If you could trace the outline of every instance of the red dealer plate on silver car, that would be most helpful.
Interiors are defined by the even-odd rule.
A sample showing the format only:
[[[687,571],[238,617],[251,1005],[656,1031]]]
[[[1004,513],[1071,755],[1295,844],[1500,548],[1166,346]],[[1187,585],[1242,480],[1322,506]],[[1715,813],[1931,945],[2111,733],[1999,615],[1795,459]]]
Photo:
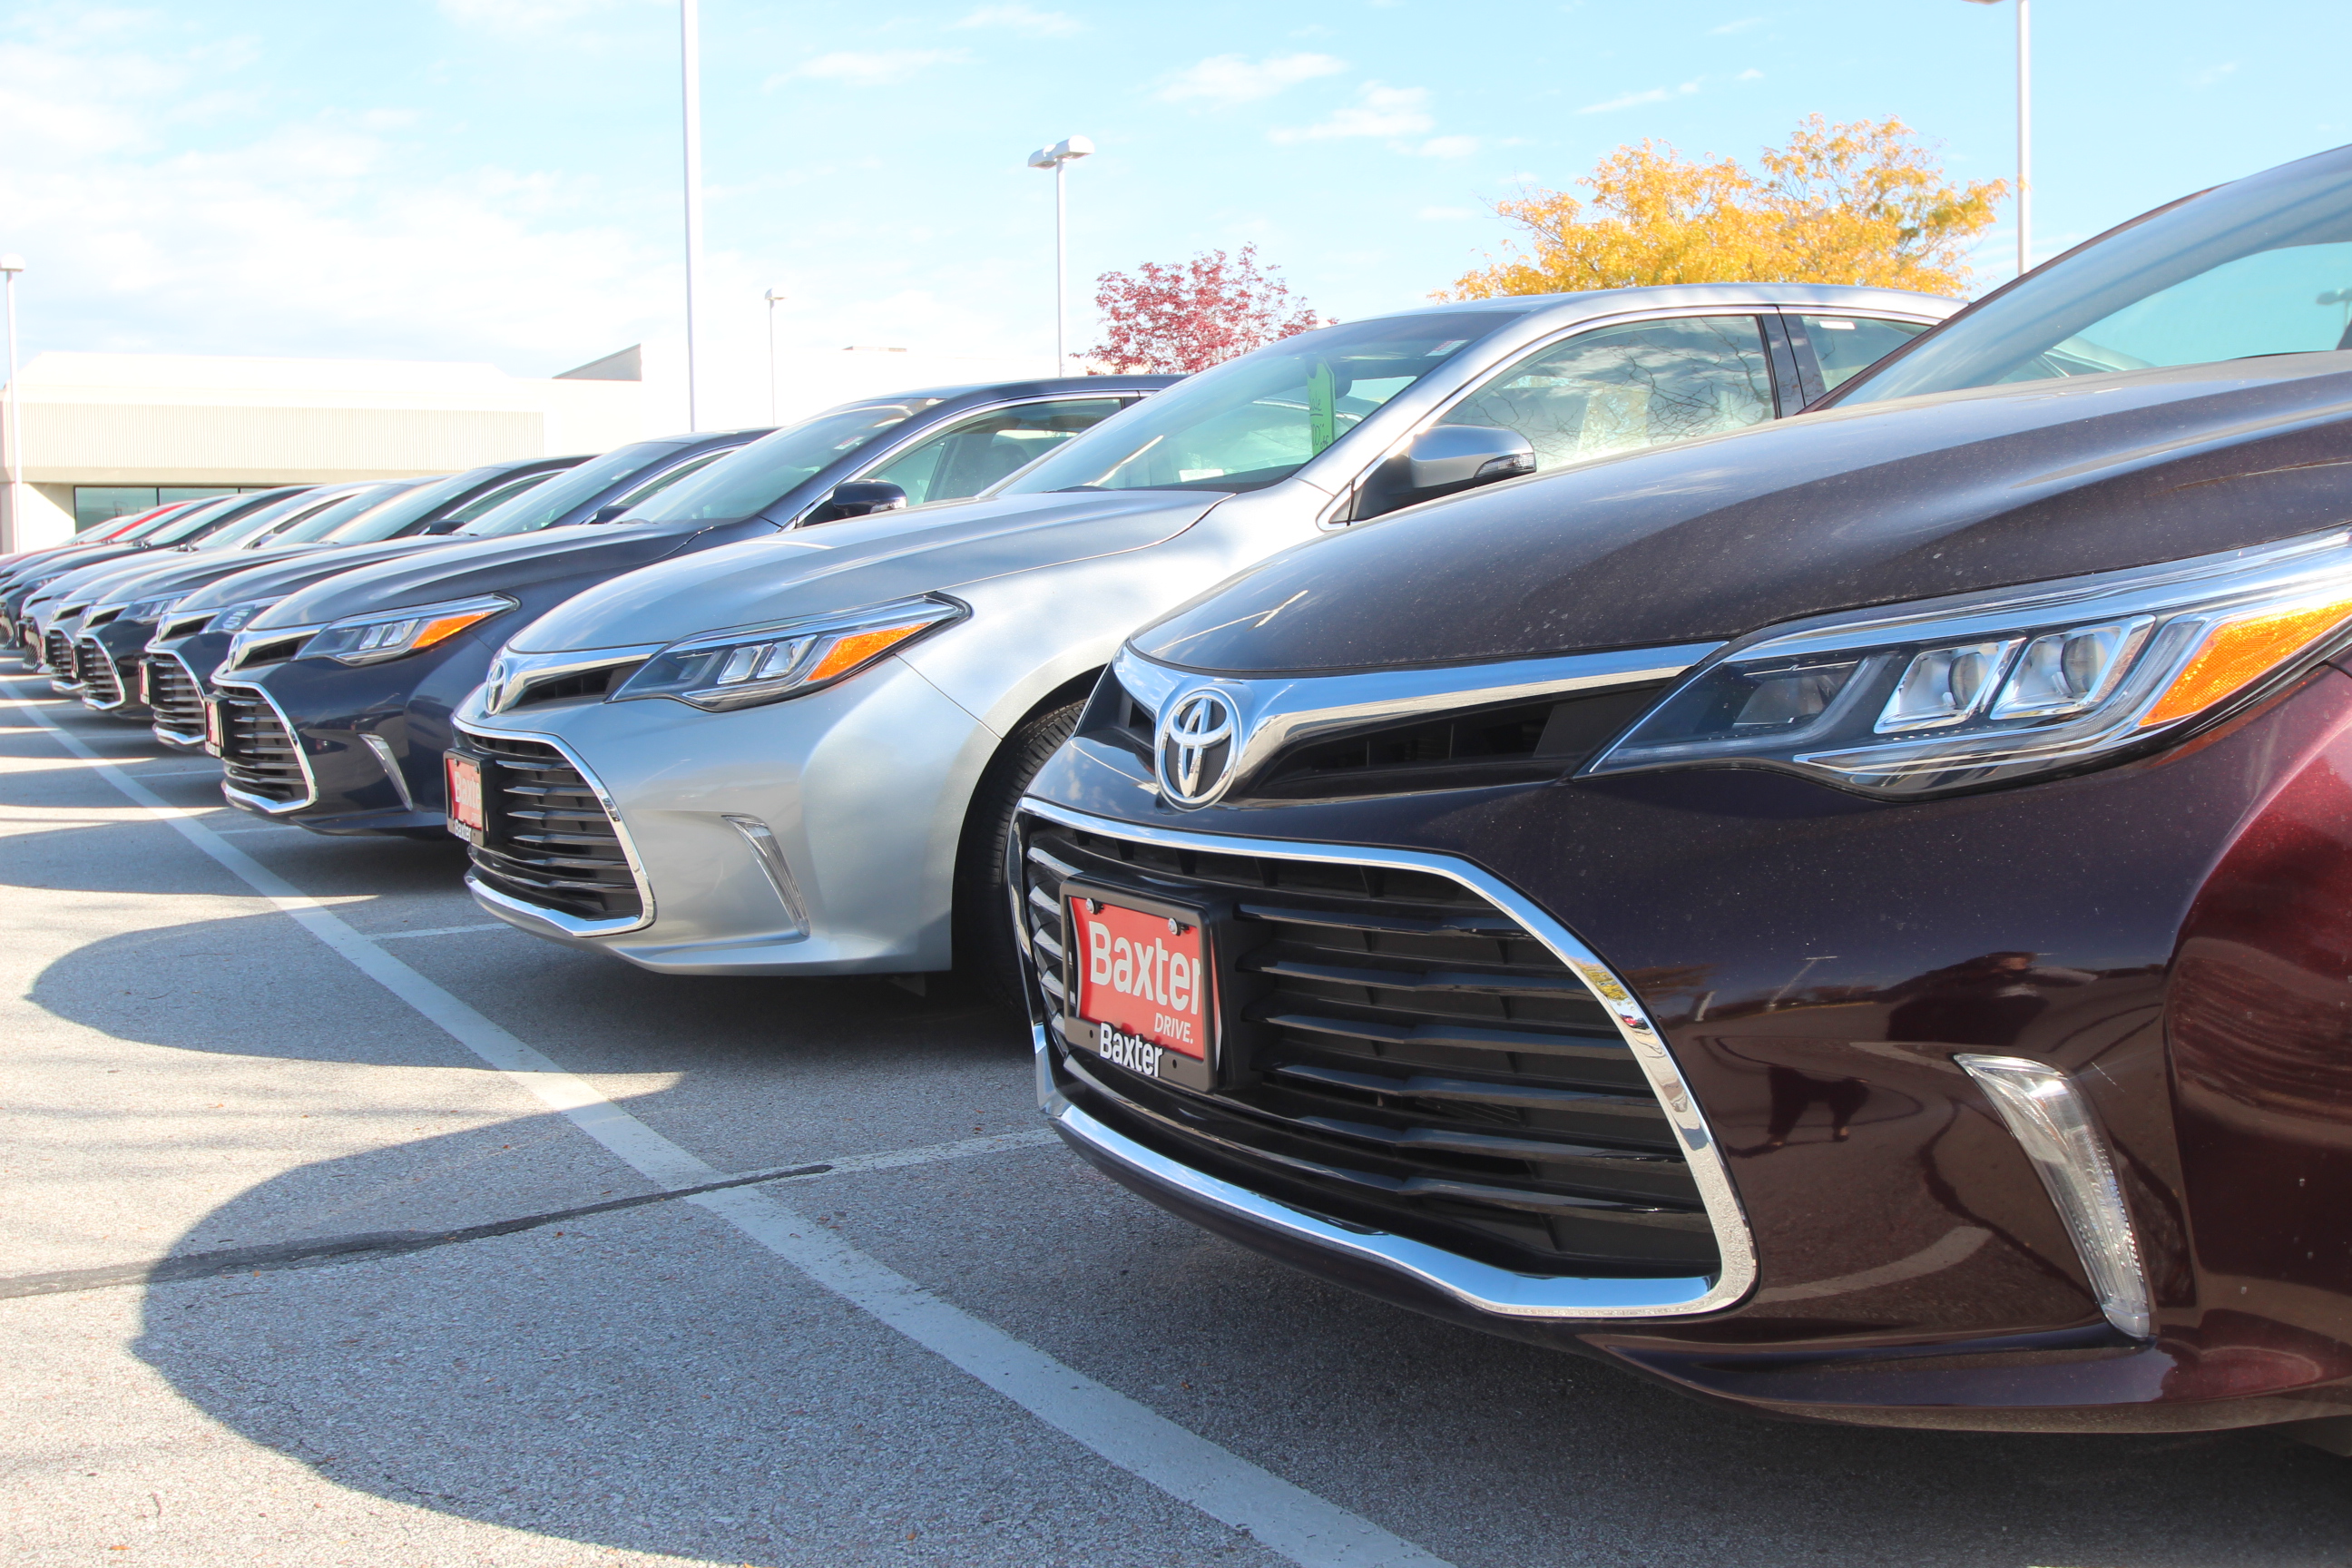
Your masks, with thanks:
[[[1076,893],[1069,897],[1069,991],[1076,1018],[1092,1028],[1097,1053],[1130,1070],[1201,1088],[1208,1088],[1214,989],[1207,966],[1206,942],[1199,921],[1122,906],[1101,898]]]
[[[448,818],[452,826],[478,836],[485,831],[481,774],[479,763],[474,759],[448,752],[445,756]]]

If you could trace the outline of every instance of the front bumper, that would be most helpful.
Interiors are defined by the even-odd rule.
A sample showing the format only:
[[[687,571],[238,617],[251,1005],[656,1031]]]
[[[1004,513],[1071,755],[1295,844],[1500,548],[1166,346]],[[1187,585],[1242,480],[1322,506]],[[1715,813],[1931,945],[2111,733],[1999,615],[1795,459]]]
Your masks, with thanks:
[[[911,973],[949,968],[954,867],[966,802],[999,737],[902,663],[893,659],[841,685],[801,699],[717,714],[666,699],[553,702],[492,716],[462,715],[458,750],[496,766],[501,742],[554,747],[602,800],[644,886],[642,913],[626,920],[530,896],[514,880],[485,872],[480,851],[469,884],[487,910],[546,939],[594,948],[656,972],[709,974]]]
[[[1885,805],[1779,775],[1722,769],[1625,780],[1173,813],[1143,792],[1139,763],[1091,740],[1066,746],[1033,785],[1032,807],[1124,839],[1181,839],[1197,854],[1261,857],[1304,846],[1356,863],[1448,859],[1490,878],[1589,945],[1660,1034],[1677,1081],[1704,1114],[1755,1255],[1748,1286],[1612,1310],[1564,1272],[1497,1283],[1472,1253],[1381,1227],[1301,1181],[1268,1184],[1204,1141],[1232,1121],[1129,1116],[1110,1076],[1053,1037],[1054,999],[1032,984],[1041,1100],[1053,1124],[1086,1158],[1161,1206],[1309,1271],[1451,1321],[1602,1358],[1701,1396],[1811,1419],[1964,1429],[2164,1432],[2335,1418],[2352,1414],[2352,1259],[2340,1219],[2352,1206],[2352,1078],[2339,1021],[2352,1003],[2352,827],[2338,780],[2352,769],[2352,681],[2332,672],[2177,752],[2074,778],[1936,803]],[[2133,1341],[2103,1321],[2066,1232],[2015,1142],[1950,1058],[1967,1050],[2014,1054],[2063,1068],[2090,1100],[2119,1160],[2157,1309],[2154,1333]]]

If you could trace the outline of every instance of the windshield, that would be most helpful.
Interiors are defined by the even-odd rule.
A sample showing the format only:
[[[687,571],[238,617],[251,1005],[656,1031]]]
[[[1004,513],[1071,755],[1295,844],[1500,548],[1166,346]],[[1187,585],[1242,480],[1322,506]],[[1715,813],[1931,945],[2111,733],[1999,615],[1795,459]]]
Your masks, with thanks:
[[[391,539],[478,482],[471,472],[423,480],[407,489],[382,500],[320,538],[335,544],[372,542]]]
[[[1486,310],[1393,317],[1337,326],[1287,338],[1186,380],[1067,442],[987,494],[1029,494],[1057,490],[1163,489],[1241,491],[1275,484],[1349,434],[1363,418],[1467,346],[1517,320],[1522,312]]]
[[[680,444],[673,439],[633,444],[592,459],[487,511],[457,531],[457,537],[487,537],[533,531],[549,527],[610,489],[675,454]]]
[[[309,503],[311,499],[306,489],[279,493],[277,499],[226,524],[205,537],[195,548],[205,550],[235,548],[258,538],[287,514]]]
[[[202,533],[220,516],[234,510],[248,498],[239,494],[231,494],[215,499],[182,514],[141,542],[155,547],[165,547],[182,542]]]
[[[427,481],[412,479],[363,487],[292,525],[275,537],[271,543],[279,545],[311,542],[320,540],[385,501]]]
[[[687,521],[730,521],[764,511],[833,462],[865,447],[943,399],[937,397],[913,397],[838,407],[748,444],[685,481],[667,488],[619,520],[633,522]]]
[[[1843,405],[2007,383],[2352,348],[2352,150],[2338,150],[2215,188],[2100,238],[1923,338],[1908,353],[1858,378],[1833,401]]]

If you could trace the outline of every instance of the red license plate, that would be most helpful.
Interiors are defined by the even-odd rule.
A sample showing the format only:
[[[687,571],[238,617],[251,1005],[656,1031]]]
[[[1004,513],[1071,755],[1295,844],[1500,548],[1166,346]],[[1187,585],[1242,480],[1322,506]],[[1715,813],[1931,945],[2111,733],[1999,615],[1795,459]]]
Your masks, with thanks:
[[[1206,967],[1206,946],[1200,925],[1077,894],[1068,900],[1075,1010],[1080,1020],[1097,1026],[1097,1052],[1122,1066],[1155,1077],[1171,1077],[1206,1087],[1215,988]]]
[[[224,754],[224,724],[220,703],[215,700],[207,699],[205,702],[205,750],[216,756]]]
[[[473,759],[454,753],[445,753],[448,818],[453,826],[478,834],[485,832],[481,773],[478,763]]]

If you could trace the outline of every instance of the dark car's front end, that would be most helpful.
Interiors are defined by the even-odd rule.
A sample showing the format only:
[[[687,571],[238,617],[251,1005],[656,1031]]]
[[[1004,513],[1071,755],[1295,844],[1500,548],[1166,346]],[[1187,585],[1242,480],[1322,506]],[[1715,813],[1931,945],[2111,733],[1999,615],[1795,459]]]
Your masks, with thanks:
[[[2352,1418],[2352,732],[2351,352],[2264,299],[2242,310],[2254,358],[2228,353],[2231,300],[2352,253],[2352,156],[2334,154],[2258,178],[2106,240],[1934,334],[1822,414],[1437,502],[1276,559],[1137,635],[1036,784],[1017,828],[1042,1097],[1058,1131],[1105,1171],[1171,1210],[1319,1274],[1462,1323],[1594,1354],[1710,1397],[1828,1420],[2043,1431],[2190,1429]],[[2164,362],[2168,311],[2205,335]],[[1867,390],[1910,362],[1903,396]],[[1939,390],[1919,368],[1969,362]]]

